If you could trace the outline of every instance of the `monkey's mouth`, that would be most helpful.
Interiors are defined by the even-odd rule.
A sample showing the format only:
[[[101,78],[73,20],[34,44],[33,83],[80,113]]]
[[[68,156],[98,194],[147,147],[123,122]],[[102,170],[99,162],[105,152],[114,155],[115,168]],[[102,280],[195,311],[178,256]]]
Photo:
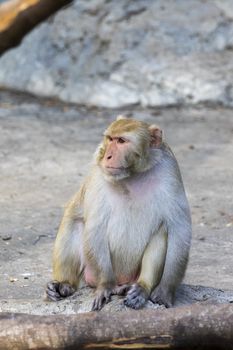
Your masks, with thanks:
[[[112,175],[117,175],[123,173],[127,171],[127,168],[123,167],[112,167],[109,166],[105,167],[106,171]]]
[[[108,166],[105,168],[110,169],[118,169],[116,170],[121,169],[126,169],[123,167],[112,167]]]
[[[115,171],[116,170],[117,171],[126,169],[123,167],[118,167],[106,166],[106,169],[111,171]]]

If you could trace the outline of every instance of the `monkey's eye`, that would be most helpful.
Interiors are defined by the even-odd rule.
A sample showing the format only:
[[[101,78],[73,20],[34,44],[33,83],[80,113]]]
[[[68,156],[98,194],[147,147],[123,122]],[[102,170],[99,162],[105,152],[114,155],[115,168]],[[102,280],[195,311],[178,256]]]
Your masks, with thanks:
[[[117,143],[118,143],[122,144],[126,142],[126,140],[122,138],[118,138]]]
[[[108,135],[109,136],[106,136],[109,141],[113,141],[113,138],[112,137]]]

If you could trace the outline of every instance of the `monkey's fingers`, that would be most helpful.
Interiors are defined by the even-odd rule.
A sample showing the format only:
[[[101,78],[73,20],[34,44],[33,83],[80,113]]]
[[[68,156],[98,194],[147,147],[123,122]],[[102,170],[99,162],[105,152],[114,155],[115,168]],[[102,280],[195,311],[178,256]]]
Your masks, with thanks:
[[[124,299],[124,303],[125,305],[134,309],[139,309],[143,307],[148,299],[148,294],[146,290],[141,286],[138,284],[134,284],[127,294],[126,298]]]
[[[51,281],[47,283],[46,291],[47,299],[53,301],[58,301],[63,299],[59,292],[59,282],[55,281]]]
[[[98,293],[94,300],[92,307],[92,311],[100,311],[103,307],[103,306],[109,302],[110,302],[111,298],[112,291],[110,289],[107,289],[97,292]]]
[[[117,286],[112,290],[112,295],[125,296],[126,294],[130,289],[132,285],[128,284],[123,284],[125,285]]]
[[[67,283],[63,283],[56,281],[51,281],[47,283],[46,293],[48,299],[54,301],[59,301],[71,295],[75,292],[75,290],[71,285]]]
[[[59,292],[62,297],[66,297],[70,296],[75,293],[75,288],[74,288],[68,283],[60,283],[59,286]]]

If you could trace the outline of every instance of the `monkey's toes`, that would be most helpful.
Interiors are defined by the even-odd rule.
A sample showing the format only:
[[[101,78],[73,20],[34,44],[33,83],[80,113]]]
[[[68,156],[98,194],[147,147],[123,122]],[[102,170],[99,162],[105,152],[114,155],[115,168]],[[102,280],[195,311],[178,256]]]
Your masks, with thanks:
[[[150,298],[151,301],[156,304],[163,305],[167,308],[169,308],[173,306],[172,297],[167,295],[165,295],[162,293],[157,294],[156,292],[156,294],[152,294]]]
[[[94,300],[92,307],[92,311],[100,311],[103,307],[106,304],[110,302],[111,298],[112,290],[108,289],[103,289],[105,290],[97,291],[97,295]]]
[[[127,294],[126,298],[124,300],[124,304],[129,307],[135,309],[139,309],[143,307],[148,299],[148,294],[146,290],[141,286],[138,284],[134,284]]]

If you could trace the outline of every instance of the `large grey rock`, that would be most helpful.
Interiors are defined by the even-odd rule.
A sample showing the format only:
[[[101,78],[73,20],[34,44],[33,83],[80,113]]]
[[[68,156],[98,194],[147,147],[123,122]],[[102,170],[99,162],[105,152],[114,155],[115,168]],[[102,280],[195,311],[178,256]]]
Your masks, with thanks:
[[[41,25],[26,37],[21,46],[6,53],[0,60],[0,86],[30,92],[42,96],[53,96],[62,100],[90,106],[108,107],[112,108],[135,104],[146,106],[161,106],[207,102],[221,103],[227,106],[233,106],[233,1],[229,0],[202,1],[198,0],[163,1],[139,0],[135,1],[127,0],[112,1],[96,0],[78,0],[70,7],[61,11],[55,16]]]

